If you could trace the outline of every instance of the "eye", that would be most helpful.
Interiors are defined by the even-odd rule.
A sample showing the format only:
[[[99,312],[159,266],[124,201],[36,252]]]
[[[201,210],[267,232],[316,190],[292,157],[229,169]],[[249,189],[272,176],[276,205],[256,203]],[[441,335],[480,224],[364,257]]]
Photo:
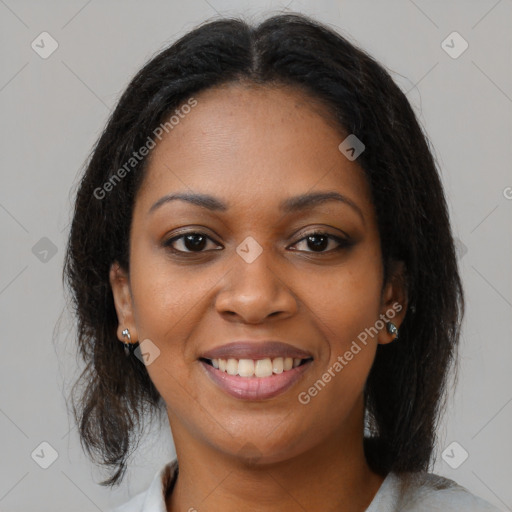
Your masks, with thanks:
[[[296,246],[301,243],[306,244],[307,247],[312,248],[312,250],[307,252],[325,253],[330,252],[337,251],[352,245],[352,241],[324,232],[312,232],[294,244]],[[331,249],[326,250],[330,245],[331,244]],[[332,247],[333,242],[335,247]]]
[[[212,239],[203,233],[199,232],[188,232],[171,238],[163,243],[164,246],[169,248],[172,252],[179,253],[194,253],[207,252],[203,250],[208,246],[208,242],[212,242],[214,246],[220,247]]]
[[[164,242],[163,245],[174,253],[202,253],[211,250],[218,250],[222,247],[205,234],[201,232],[187,232],[173,237]],[[310,250],[299,250],[303,252],[310,252],[322,254],[337,251],[352,245],[352,241],[324,232],[311,232],[293,245],[296,246],[304,243]],[[213,246],[208,250],[209,242]]]

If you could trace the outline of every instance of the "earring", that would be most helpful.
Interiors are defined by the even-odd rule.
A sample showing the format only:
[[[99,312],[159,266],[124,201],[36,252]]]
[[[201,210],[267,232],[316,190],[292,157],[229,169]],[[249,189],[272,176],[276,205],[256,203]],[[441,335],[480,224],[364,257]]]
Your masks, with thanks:
[[[398,329],[396,325],[392,322],[387,322],[386,326],[389,333],[392,334],[396,335],[396,336],[393,341],[396,341],[398,338]]]
[[[123,342],[125,354],[127,357],[130,356],[130,352],[132,347],[131,342],[131,338],[130,334],[129,329],[124,329],[122,332],[123,337],[127,338],[128,340],[128,342]]]

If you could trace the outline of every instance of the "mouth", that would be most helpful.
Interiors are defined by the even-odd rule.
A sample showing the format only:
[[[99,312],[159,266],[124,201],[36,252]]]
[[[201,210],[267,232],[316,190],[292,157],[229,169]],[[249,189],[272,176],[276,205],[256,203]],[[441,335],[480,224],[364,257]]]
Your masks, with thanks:
[[[200,358],[199,362],[208,376],[221,391],[234,398],[247,401],[259,401],[268,400],[283,394],[300,381],[313,363],[313,358],[287,358],[277,357],[273,359],[268,358],[255,360],[251,359],[216,359]]]
[[[234,342],[209,351],[201,355],[198,360],[208,376],[222,391],[235,398],[246,400],[265,400],[278,396],[286,391],[301,379],[305,372],[311,367],[313,360],[312,355],[305,351],[284,343],[272,341],[266,342]]]
[[[281,374],[303,365],[314,359],[312,358],[305,358],[277,357],[276,358],[252,359],[239,359],[231,358],[227,359],[217,358],[212,359],[200,358],[199,360],[211,366],[215,369],[233,376],[239,376],[243,378],[263,378]]]

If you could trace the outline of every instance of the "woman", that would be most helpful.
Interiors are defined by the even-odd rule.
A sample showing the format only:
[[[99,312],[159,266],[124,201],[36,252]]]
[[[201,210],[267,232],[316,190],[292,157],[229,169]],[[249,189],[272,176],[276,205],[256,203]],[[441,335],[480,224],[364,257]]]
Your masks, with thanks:
[[[451,480],[428,473],[436,440],[435,430],[459,336],[464,302],[444,193],[428,143],[405,96],[377,62],[336,33],[305,16],[281,14],[253,28],[240,20],[228,19],[205,23],[156,56],[136,75],[121,98],[93,152],[78,191],[65,267],[78,318],[78,344],[87,365],[72,400],[83,445],[91,456],[113,470],[105,485],[119,484],[147,414],[166,411],[178,456],[156,474],[151,486],[117,511],[344,510],[348,511],[497,510]]]

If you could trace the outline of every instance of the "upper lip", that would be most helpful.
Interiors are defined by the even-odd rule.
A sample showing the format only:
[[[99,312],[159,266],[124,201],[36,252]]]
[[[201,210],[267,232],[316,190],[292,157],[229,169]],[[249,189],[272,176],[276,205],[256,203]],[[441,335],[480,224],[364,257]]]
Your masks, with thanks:
[[[211,359],[253,359],[255,360],[269,358],[286,357],[306,359],[312,358],[311,353],[286,343],[278,341],[250,341],[245,340],[241,341],[236,341],[208,350],[201,355],[202,358]]]

